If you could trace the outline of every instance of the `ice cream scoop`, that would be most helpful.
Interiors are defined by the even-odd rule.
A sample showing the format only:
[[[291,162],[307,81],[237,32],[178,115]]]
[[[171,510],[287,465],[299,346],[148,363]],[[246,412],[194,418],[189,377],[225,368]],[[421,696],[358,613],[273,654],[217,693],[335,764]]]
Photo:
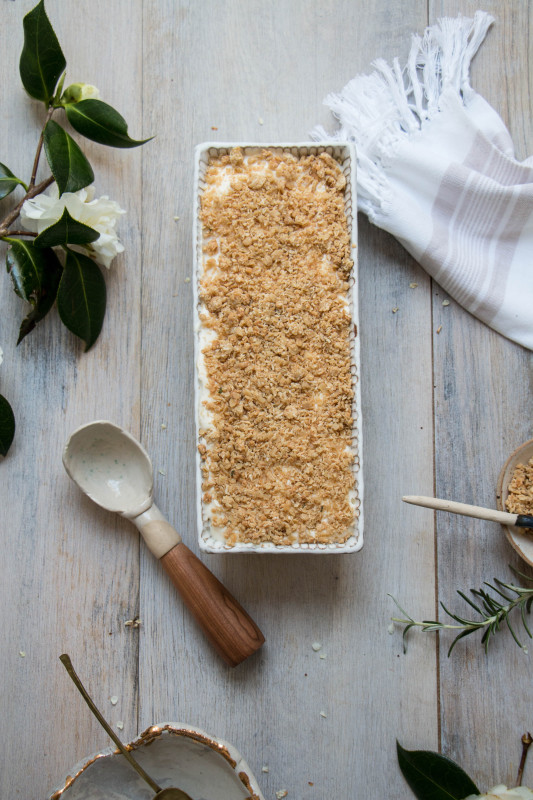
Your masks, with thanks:
[[[184,545],[179,534],[169,523],[153,502],[153,473],[151,461],[146,451],[132,435],[108,421],[95,421],[78,428],[67,441],[63,456],[63,463],[68,474],[83,492],[98,505],[131,520],[141,533],[148,547],[160,561],[206,636],[227,664],[235,666],[259,649],[264,642],[263,634],[247,613],[228,591],[191,550]]]

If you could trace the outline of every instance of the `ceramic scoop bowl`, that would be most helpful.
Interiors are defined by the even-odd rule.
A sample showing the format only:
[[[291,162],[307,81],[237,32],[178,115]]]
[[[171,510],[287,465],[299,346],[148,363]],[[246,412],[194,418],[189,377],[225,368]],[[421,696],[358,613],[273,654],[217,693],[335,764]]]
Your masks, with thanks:
[[[127,745],[143,768],[163,787],[179,785],[194,800],[264,800],[256,780],[241,755],[231,744],[211,736],[200,730],[177,723],[165,723],[148,728],[139,738]],[[151,800],[153,793],[143,780],[138,776],[119,752],[110,748],[92,756],[72,769],[59,787],[49,796],[49,800]]]

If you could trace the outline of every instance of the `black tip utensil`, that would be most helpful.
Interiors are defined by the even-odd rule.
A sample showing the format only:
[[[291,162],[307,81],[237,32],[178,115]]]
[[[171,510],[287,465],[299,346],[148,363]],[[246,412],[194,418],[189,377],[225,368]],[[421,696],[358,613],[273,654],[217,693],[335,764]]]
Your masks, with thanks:
[[[408,503],[429,508],[496,522],[504,525],[533,530],[533,515],[515,514],[466,504],[457,502],[422,496],[403,496],[402,500]]]

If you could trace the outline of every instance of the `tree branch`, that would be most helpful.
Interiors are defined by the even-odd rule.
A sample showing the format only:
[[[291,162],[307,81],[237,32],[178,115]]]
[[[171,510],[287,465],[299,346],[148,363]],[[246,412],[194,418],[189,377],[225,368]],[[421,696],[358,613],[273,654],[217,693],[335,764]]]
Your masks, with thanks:
[[[18,218],[21,209],[25,201],[34,197],[41,193],[54,182],[54,177],[51,176],[39,184],[30,188],[27,193],[17,205],[4,219],[0,224],[0,236],[7,236],[9,226]]]
[[[35,183],[38,166],[44,138],[44,131],[55,110],[54,106],[51,106],[48,111],[46,119],[41,132],[38,144],[33,166],[29,187],[30,191],[34,187]]]
[[[4,235],[9,237],[14,236],[20,236],[35,237],[38,235],[37,233],[23,230],[10,230]]]

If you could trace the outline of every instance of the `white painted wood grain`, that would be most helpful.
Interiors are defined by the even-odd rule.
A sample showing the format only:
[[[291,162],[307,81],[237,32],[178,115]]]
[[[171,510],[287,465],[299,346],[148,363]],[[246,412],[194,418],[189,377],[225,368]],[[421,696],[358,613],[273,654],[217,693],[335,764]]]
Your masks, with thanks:
[[[429,283],[400,246],[367,225],[362,229],[360,255],[363,430],[365,441],[366,527],[363,553],[345,557],[213,556],[205,560],[259,622],[268,641],[258,656],[232,672],[210,652],[154,562],[142,557],[141,604],[146,625],[140,651],[140,725],[164,718],[188,720],[240,746],[268,797],[283,788],[296,798],[343,796],[352,781],[361,795],[401,795],[404,787],[396,766],[395,736],[409,745],[438,746],[436,655],[414,640],[408,661],[401,656],[401,636],[387,633],[393,607],[389,590],[415,609],[434,604],[433,515],[416,517],[402,507],[401,495],[416,485],[432,492],[432,446],[431,309]],[[407,13],[396,4],[388,4],[392,24],[381,30],[381,11],[363,15],[354,3],[283,2],[269,6],[254,1],[220,4],[162,2],[144,10],[145,84],[156,85],[165,101],[160,107],[145,104],[145,133],[157,132],[158,157],[144,159],[144,193],[143,216],[143,435],[150,448],[159,452],[166,475],[157,479],[158,499],[189,544],[195,544],[192,329],[190,276],[192,268],[191,232],[193,147],[202,140],[301,140],[324,115],[321,105],[325,93],[341,86],[379,52],[407,47],[411,28],[425,25],[424,9],[412,3]],[[316,640],[324,645],[319,654],[311,649]],[[413,279],[419,282],[419,292],[408,288]]]
[[[531,354],[482,325],[451,301],[449,306],[441,305],[447,296],[435,285],[433,289],[434,325],[443,327],[439,337],[434,336],[436,476],[436,495],[495,508],[496,483],[500,469],[511,451],[532,435],[533,401],[530,382]],[[491,644],[491,655],[485,656],[477,635],[462,641],[450,660],[445,656],[451,637],[441,635],[440,684],[442,743],[443,750],[462,764],[484,791],[500,781],[513,786],[521,752],[520,736],[531,727],[533,661],[515,645],[506,629]],[[531,12],[528,4],[488,2],[481,7],[494,15],[495,22],[473,63],[471,83],[500,112],[509,126],[521,159],[533,151],[529,93],[532,75],[528,60],[528,28]],[[495,576],[508,581],[515,579],[508,565],[532,574],[530,569],[516,557],[499,524],[463,519],[447,514],[437,514],[439,595],[444,604],[462,614],[468,608],[454,591],[480,587]],[[473,15],[479,6],[474,2],[446,2],[431,2],[431,19],[446,15]],[[524,780],[526,785],[533,784],[533,763],[529,762]],[[522,641],[530,639],[520,630]],[[516,632],[522,627],[516,619]]]
[[[16,349],[15,341],[24,309],[12,292],[5,270],[1,282],[0,340],[6,354],[0,378],[2,392],[9,397],[17,415],[17,436],[10,455],[0,466],[0,526],[4,539],[0,596],[3,639],[0,657],[2,717],[8,728],[0,758],[0,797],[44,797],[75,762],[109,742],[82,702],[57,657],[66,650],[110,722],[124,721],[124,735],[130,736],[137,731],[137,669],[138,633],[124,627],[124,621],[138,612],[138,542],[135,530],[84,500],[66,476],[61,463],[62,447],[72,428],[93,418],[108,417],[138,432],[140,377],[140,151],[120,152],[90,144],[86,149],[95,170],[97,194],[108,194],[129,211],[119,229],[127,251],[115,263],[107,278],[109,307],[102,335],[93,350],[84,355],[80,344],[63,329],[55,311]],[[84,80],[100,87],[104,98],[127,115],[133,136],[141,124],[141,22],[139,2],[79,3],[48,0],[47,9],[67,57],[68,81]],[[2,113],[0,117],[1,160],[28,179],[43,113],[24,93],[17,70],[22,43],[22,16],[35,4],[30,0],[2,3]],[[110,706],[109,696],[118,695],[117,706]]]
[[[19,430],[11,455],[0,467],[0,522],[4,537],[0,613],[3,634],[1,712],[8,733],[0,759],[0,797],[43,797],[75,761],[108,743],[83,707],[56,657],[66,649],[111,723],[123,719],[125,740],[153,722],[173,719],[197,725],[238,745],[270,799],[281,788],[298,800],[339,796],[404,797],[409,793],[396,765],[395,738],[410,748],[442,748],[474,775],[482,788],[514,777],[521,733],[531,725],[531,660],[502,633],[488,661],[476,642],[460,644],[453,660],[445,660],[446,640],[414,633],[404,657],[399,632],[387,632],[394,609],[389,592],[417,617],[433,616],[438,596],[452,605],[454,592],[506,571],[516,558],[494,525],[434,513],[402,504],[402,494],[433,494],[490,506],[498,471],[508,452],[531,435],[531,357],[453,305],[442,307],[444,296],[395,240],[360,218],[359,242],[366,541],[361,554],[323,557],[213,556],[204,559],[261,625],[268,642],[256,657],[232,671],[206,645],[157,562],[144,550],[130,525],[96,508],[69,484],[61,465],[61,448],[73,426],[105,416],[138,434],[154,459],[156,502],[196,551],[195,520],[192,331],[192,238],[193,146],[202,140],[301,140],[318,121],[334,127],[321,101],[380,56],[407,55],[410,33],[427,25],[427,4],[421,0],[376,0],[370,10],[362,0],[280,0],[270,5],[254,0],[114,0],[47,0],[47,9],[66,52],[70,78],[91,81],[128,120],[132,136],[157,136],[142,149],[125,152],[88,145],[98,192],[109,194],[129,210],[119,229],[127,249],[107,276],[109,307],[102,337],[86,356],[53,314],[16,350],[14,344],[21,308],[3,276],[0,342],[5,352],[0,388],[17,410]],[[505,116],[523,158],[531,144],[526,3],[489,1],[484,7],[500,17],[473,65],[473,82]],[[5,112],[0,119],[1,161],[25,174],[41,114],[20,88],[17,65],[22,39],[21,19],[33,1],[2,2],[4,39],[0,67]],[[471,1],[433,0],[429,17],[476,10]],[[141,629],[124,628],[124,620],[140,613]]]

